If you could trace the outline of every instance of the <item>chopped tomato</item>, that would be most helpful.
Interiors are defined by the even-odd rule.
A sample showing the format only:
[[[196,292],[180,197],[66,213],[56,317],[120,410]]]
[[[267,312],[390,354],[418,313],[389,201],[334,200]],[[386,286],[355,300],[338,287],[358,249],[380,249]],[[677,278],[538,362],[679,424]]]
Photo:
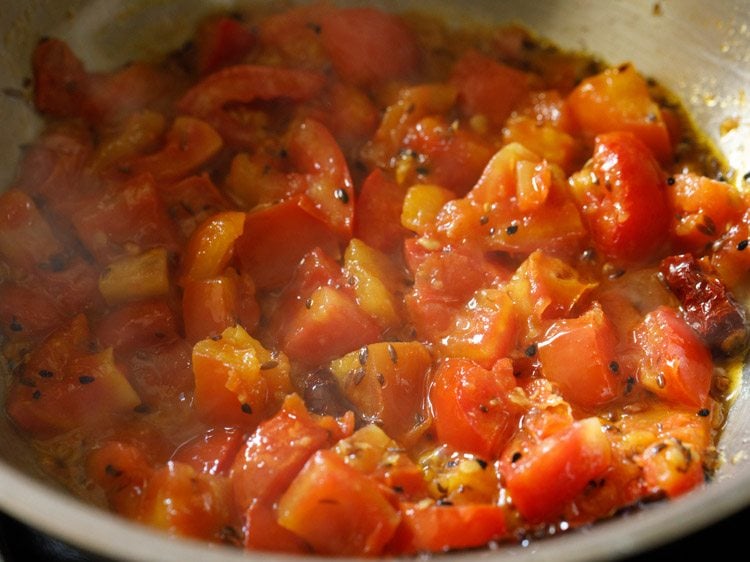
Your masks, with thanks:
[[[334,434],[326,424],[331,418],[315,420],[309,413],[299,396],[292,394],[287,397],[280,412],[260,425],[245,443],[236,458],[231,472],[236,510],[245,514],[245,546],[249,548],[290,552],[308,552],[309,548],[299,537],[278,524],[276,514],[276,503],[308,460],[318,449],[329,446]]]
[[[72,217],[72,221],[83,244],[99,262],[104,265],[125,254],[134,254],[133,249],[145,250],[156,246],[160,246],[175,251],[178,247],[176,230],[159,196],[153,177],[147,174],[135,178],[120,186],[115,186],[76,210]]]
[[[39,267],[59,261],[65,260],[66,252],[63,246],[53,233],[49,224],[41,214],[31,198],[23,192],[11,189],[0,195],[0,254],[9,263],[32,273]]]
[[[611,464],[612,454],[610,443],[604,433],[600,421],[596,418],[586,418],[532,446],[521,458],[504,464],[503,470],[509,494],[522,516],[530,523],[545,521],[561,513],[567,503],[575,499],[585,488],[589,482],[605,475]]]
[[[666,177],[646,145],[630,132],[615,132],[601,135],[597,138],[590,169],[586,169],[572,178],[573,193],[577,200],[597,248],[609,257],[630,262],[647,261],[666,241],[669,232],[670,216],[666,190]]]
[[[296,314],[285,323],[284,329],[280,336],[281,346],[292,359],[308,365],[317,365],[377,340],[381,331],[376,321],[366,314],[350,295],[336,288],[324,286],[314,290],[301,306],[297,308]]]
[[[160,299],[154,299],[126,304],[112,311],[101,320],[96,328],[96,335],[100,344],[105,347],[113,347],[118,354],[128,354],[138,350],[173,341],[178,338],[178,319],[166,300]]]
[[[559,320],[553,323],[538,346],[539,361],[545,377],[559,386],[563,396],[573,404],[589,408],[602,405],[617,398],[623,376],[618,373],[616,352],[617,340],[613,327],[599,306],[595,306],[577,318]],[[586,350],[586,361],[580,361],[581,350]]]
[[[234,211],[225,211],[213,215],[198,226],[191,236],[184,250],[181,266],[182,273],[181,280],[184,283],[190,280],[201,280],[218,275],[226,268],[234,254],[234,243],[242,235],[246,217],[246,213]]]
[[[87,89],[87,75],[83,65],[64,41],[52,38],[48,38],[40,42],[34,51],[32,63],[34,79],[34,102],[36,107],[40,112],[49,114],[59,117],[69,117],[79,115],[81,110],[80,95]]]
[[[419,334],[433,341],[438,339],[450,329],[455,316],[473,296],[477,290],[490,286],[495,281],[507,278],[506,270],[474,246],[467,244],[445,249],[439,252],[428,252],[421,260],[414,273],[414,289],[406,298],[406,307]]]
[[[169,214],[179,226],[182,235],[186,238],[192,235],[195,228],[215,213],[227,210],[230,205],[226,196],[220,192],[207,174],[190,176],[176,183],[158,185],[157,188]]]
[[[324,125],[312,119],[306,119],[292,132],[288,148],[290,159],[297,170],[303,175],[306,184],[305,195],[300,201],[301,206],[315,216],[319,218],[345,241],[352,236],[354,205],[354,189],[346,161],[336,141]]]
[[[303,195],[272,206],[261,208],[247,214],[243,234],[237,241],[236,250],[244,271],[249,273],[259,290],[277,289],[283,286],[291,277],[301,259],[309,252],[318,246],[334,257],[340,255],[339,243],[335,234],[322,222],[303,209],[301,203]]]
[[[105,443],[92,451],[86,460],[86,472],[89,478],[104,490],[109,505],[116,512],[129,517],[135,517],[138,512],[144,488],[154,471],[153,463],[142,444],[114,440]]]
[[[667,189],[671,206],[673,210],[672,233],[680,246],[686,249],[699,252],[722,235],[730,224],[736,223],[740,217],[739,193],[728,183],[718,181],[696,174],[678,174],[667,181]]]
[[[283,355],[273,355],[239,326],[227,328],[217,339],[208,338],[199,342],[193,348],[192,360],[195,377],[195,405],[198,415],[209,423],[254,427],[278,408],[286,395],[292,390],[289,378],[289,363]]]
[[[234,460],[243,442],[243,433],[237,428],[223,428],[219,427],[211,429],[191,440],[181,445],[174,453],[170,460],[190,465],[198,472],[213,475],[228,475]]]
[[[303,538],[318,554],[337,555],[376,555],[382,552],[398,526],[400,520],[399,513],[388,501],[374,481],[344,463],[340,457],[331,451],[323,450],[316,453],[307,463],[280,499],[278,507],[278,520],[281,525]]]
[[[40,293],[33,288],[6,282],[0,285],[0,326],[4,335],[11,338],[18,337],[25,338],[41,336],[62,324],[64,318],[54,298]]]
[[[135,520],[163,529],[172,534],[216,541],[223,540],[226,527],[232,524],[229,482],[225,479],[217,476],[197,472],[191,465],[170,461],[165,466],[154,471],[146,483]]]
[[[489,58],[476,51],[469,51],[457,62],[450,81],[458,91],[459,106],[467,116],[481,115],[488,119],[493,126],[502,127],[516,103],[525,95],[529,86],[528,76],[520,71]]]
[[[322,44],[329,56],[338,75],[345,81],[357,85],[373,85],[394,79],[406,78],[418,65],[420,56],[419,49],[414,36],[398,17],[372,8],[345,8],[323,12],[320,19],[321,37]]]
[[[120,369],[115,363],[111,348],[97,353],[90,353],[85,346],[89,336],[87,323],[83,316],[77,316],[69,326],[63,327],[47,338],[29,361],[27,368],[28,373],[15,380],[8,392],[7,409],[12,420],[23,430],[39,438],[48,438],[76,428],[105,422],[120,413],[131,411],[142,402]]]
[[[206,77],[190,89],[178,102],[178,110],[199,117],[210,117],[223,109],[225,105],[231,102],[249,103],[255,100],[270,100],[276,98],[287,98],[295,100],[306,100],[321,91],[324,85],[324,78],[319,74],[303,70],[288,69],[251,65],[236,65],[218,71]]]
[[[209,74],[223,67],[240,62],[243,57],[255,46],[256,37],[252,30],[240,20],[232,17],[220,16],[205,20],[196,32],[194,61],[197,72],[201,75]]]
[[[460,549],[481,547],[494,540],[499,540],[505,537],[507,532],[506,516],[502,507],[488,504],[458,505],[426,505],[401,503],[402,520],[387,548],[388,552],[400,555],[411,555],[427,552],[443,552]]]
[[[183,295],[183,316],[185,328],[185,337],[193,343],[205,338],[217,337],[227,328],[231,328],[238,324],[239,316],[240,299],[237,275],[230,274],[196,280],[189,280],[184,284]]]
[[[366,419],[377,420],[389,436],[400,441],[408,440],[410,434],[422,432],[425,418],[423,381],[430,367],[430,356],[426,347],[419,342],[379,342],[361,348],[333,361],[329,366],[345,395]]]
[[[432,405],[434,424],[438,439],[456,450],[470,452],[489,460],[498,456],[514,431],[518,417],[518,410],[507,397],[516,385],[510,360],[499,361],[490,371],[472,361],[464,359],[446,359],[439,366],[434,376],[430,391],[430,401]]]
[[[400,218],[406,189],[387,177],[380,169],[376,169],[367,178],[363,184],[356,202],[354,232],[355,236],[374,248],[387,253],[393,253],[400,248],[408,232],[401,224]]]
[[[516,343],[517,325],[517,316],[511,299],[505,291],[494,289],[478,290],[467,303],[465,309],[460,311],[454,316],[452,325],[440,338],[436,346],[439,354],[448,357],[462,357],[472,360],[485,367],[489,368],[498,360],[510,354]]]
[[[638,380],[651,391],[665,399],[685,405],[699,408],[705,405],[711,385],[713,371],[710,353],[694,332],[673,309],[662,306],[647,315],[635,330],[635,338],[642,351],[638,375]]]
[[[223,143],[221,136],[207,123],[199,119],[187,116],[181,116],[176,118],[166,136],[164,145],[155,153],[137,158],[129,164],[132,173],[137,174],[149,173],[158,181],[173,181],[181,179],[210,160],[220,149]]]
[[[575,119],[583,130],[592,136],[619,131],[629,131],[648,147],[659,161],[667,162],[673,152],[668,129],[659,106],[651,98],[646,81],[642,78],[630,63],[617,68],[607,69],[602,73],[586,79],[569,95],[567,102]]]

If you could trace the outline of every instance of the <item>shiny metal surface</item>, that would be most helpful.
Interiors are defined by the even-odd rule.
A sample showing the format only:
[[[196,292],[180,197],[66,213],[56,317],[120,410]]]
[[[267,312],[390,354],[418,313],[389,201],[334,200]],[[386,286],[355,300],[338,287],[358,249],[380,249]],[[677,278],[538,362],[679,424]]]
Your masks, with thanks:
[[[613,64],[632,60],[641,72],[664,83],[686,104],[699,125],[726,156],[738,178],[750,170],[750,109],[745,98],[750,87],[750,10],[743,0],[714,1],[594,0],[496,0],[457,2],[446,0],[382,0],[378,2],[347,2],[351,4],[376,4],[387,8],[427,10],[443,14],[457,24],[517,21],[565,48],[590,51]],[[65,37],[91,68],[108,68],[136,57],[151,56],[178,46],[191,31],[193,22],[208,11],[243,4],[229,0],[136,0],[110,1],[4,0],[0,20],[0,89],[23,89],[32,48],[42,34]],[[744,383],[739,387],[721,444],[723,463],[713,483],[674,502],[656,504],[642,511],[586,529],[533,543],[525,548],[513,545],[496,550],[450,555],[451,560],[533,560],[597,559],[623,556],[671,540],[721,518],[750,503],[750,391]],[[85,548],[116,558],[174,560],[284,560],[290,557],[248,554],[167,537],[85,505],[49,484],[34,466],[31,455],[2,417],[0,424],[0,508],[38,528]],[[27,102],[14,96],[0,95],[0,187],[12,180],[21,145],[35,136],[38,124]],[[0,401],[5,390],[0,383]]]

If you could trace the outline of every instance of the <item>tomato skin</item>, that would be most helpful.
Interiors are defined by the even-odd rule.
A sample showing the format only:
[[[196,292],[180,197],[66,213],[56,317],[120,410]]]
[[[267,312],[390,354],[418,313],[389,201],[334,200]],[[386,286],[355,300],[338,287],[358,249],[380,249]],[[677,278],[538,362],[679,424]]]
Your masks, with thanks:
[[[621,382],[610,366],[615,361],[617,340],[614,329],[599,306],[595,306],[578,318],[558,320],[551,326],[538,346],[538,355],[544,376],[560,387],[563,397],[574,404],[589,408],[604,405],[618,397]],[[586,349],[587,357],[585,362],[580,362],[580,353]]]
[[[411,555],[426,552],[444,552],[451,550],[480,547],[492,541],[503,538],[507,532],[505,511],[499,506],[487,504],[457,505],[432,505],[424,506],[408,503],[401,503],[401,522],[387,548],[387,552],[398,555]]]
[[[305,465],[279,501],[278,520],[281,525],[303,538],[318,554],[339,555],[376,555],[382,552],[395,531],[400,519],[398,513],[381,492],[375,481],[346,465],[340,457],[330,450],[323,450],[317,452]]]
[[[230,102],[248,103],[256,99],[267,100],[282,97],[305,101],[320,92],[326,80],[320,75],[309,71],[250,65],[238,65],[228,67],[211,74],[190,89],[178,102],[177,107],[182,112],[199,117],[210,117],[223,109],[224,105]]]
[[[604,475],[611,465],[612,457],[611,447],[598,418],[588,418],[577,422],[567,429],[544,439],[534,446],[517,461],[505,463],[503,469],[508,491],[515,505],[525,520],[531,523],[546,521],[559,514],[565,504],[581,493],[589,482]]]
[[[406,191],[405,187],[401,186],[386,176],[380,169],[376,169],[365,179],[356,203],[354,232],[355,236],[374,248],[386,253],[392,253],[400,249],[404,239],[409,232],[401,226],[400,217]]]
[[[664,173],[646,146],[631,133],[625,132],[606,133],[597,137],[592,162],[592,171],[598,183],[579,189],[574,185],[573,189],[597,249],[611,258],[628,262],[645,262],[666,242],[669,232],[670,216],[666,190],[666,179]]]
[[[516,385],[513,375],[513,366],[510,360],[500,360],[490,371],[467,359],[454,358],[443,360],[434,375],[429,394],[433,412],[433,423],[439,440],[460,451],[471,452],[487,460],[497,458],[515,429],[518,415],[517,409],[506,397]]]
[[[647,315],[635,330],[634,337],[643,352],[638,373],[638,380],[652,392],[670,401],[687,406],[699,408],[706,404],[713,374],[711,354],[695,333],[672,308],[661,306]]]
[[[666,163],[673,152],[668,129],[659,106],[651,99],[646,82],[637,72],[633,66],[628,64],[623,67],[608,69],[602,73],[584,80],[567,98],[567,103],[575,119],[584,131],[593,136],[618,131],[628,131],[640,139],[652,152],[659,161]]]
[[[323,13],[320,19],[322,44],[330,58],[337,73],[345,81],[357,85],[370,85],[408,76],[416,68],[420,58],[418,46],[412,34],[397,16],[369,8],[351,8],[327,11]]]

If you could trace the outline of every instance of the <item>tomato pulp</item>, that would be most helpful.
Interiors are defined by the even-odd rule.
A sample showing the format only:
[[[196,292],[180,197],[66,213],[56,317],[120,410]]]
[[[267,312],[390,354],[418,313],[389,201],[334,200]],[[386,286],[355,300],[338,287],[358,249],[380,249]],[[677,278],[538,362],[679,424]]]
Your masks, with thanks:
[[[700,486],[716,467],[715,449],[731,390],[730,369],[743,358],[747,341],[746,312],[734,297],[750,270],[748,196],[709,167],[710,155],[668,94],[629,64],[608,69],[584,56],[558,51],[516,27],[455,30],[430,17],[315,4],[282,10],[211,16],[199,25],[194,40],[159,63],[138,62],[110,72],[90,72],[62,40],[41,40],[33,56],[34,104],[47,123],[42,133],[26,150],[16,179],[0,197],[0,331],[10,374],[4,411],[39,454],[41,464],[76,494],[133,520],[176,534],[253,550],[359,556],[402,555],[472,548],[586,525],[644,501],[676,497]]]

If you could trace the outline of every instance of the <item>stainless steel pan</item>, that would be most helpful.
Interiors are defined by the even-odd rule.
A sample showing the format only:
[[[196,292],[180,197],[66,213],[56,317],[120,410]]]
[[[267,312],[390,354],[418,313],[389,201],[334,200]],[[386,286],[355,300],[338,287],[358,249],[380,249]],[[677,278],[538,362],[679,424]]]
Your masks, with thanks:
[[[448,0],[384,0],[374,3],[392,9],[418,9],[441,13],[456,23],[517,20],[565,48],[587,50],[614,64],[632,60],[642,72],[666,84],[686,103],[698,123],[723,152],[739,177],[750,170],[750,108],[746,99],[750,85],[750,3],[740,0],[607,0],[495,0],[455,2]],[[194,21],[207,12],[240,4],[231,0],[123,0],[115,3],[108,0],[3,0],[0,12],[0,86],[7,95],[0,95],[0,187],[10,183],[21,144],[32,139],[39,125],[28,104],[14,95],[29,74],[28,62],[36,41],[45,34],[66,38],[91,68],[108,68],[137,57],[150,56],[176,47],[190,34]],[[677,501],[652,505],[642,511],[582,530],[534,543],[525,548],[513,545],[490,551],[451,555],[452,560],[543,559],[597,559],[622,556],[671,540],[724,517],[750,503],[750,388],[741,384],[721,442],[722,466],[711,484]],[[116,558],[174,560],[281,560],[286,557],[243,553],[168,537],[82,504],[48,481],[34,465],[31,453],[0,415],[0,508],[33,526],[92,551]],[[0,401],[5,390],[0,383]]]

